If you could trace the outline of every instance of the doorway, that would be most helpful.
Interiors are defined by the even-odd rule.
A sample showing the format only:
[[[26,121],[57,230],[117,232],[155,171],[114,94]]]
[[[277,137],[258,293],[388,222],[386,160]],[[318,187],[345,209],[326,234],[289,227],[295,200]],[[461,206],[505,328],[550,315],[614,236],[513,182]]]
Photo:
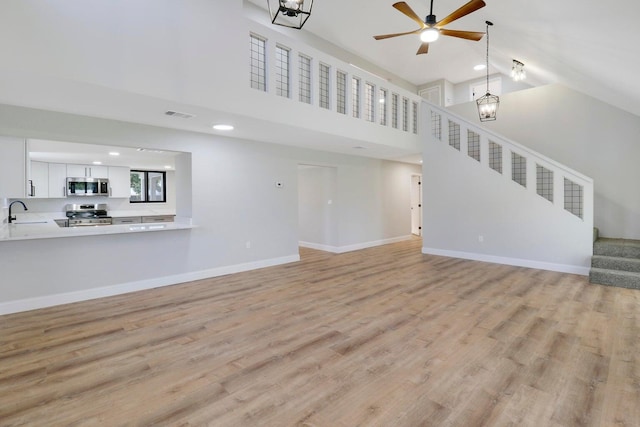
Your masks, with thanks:
[[[337,192],[337,167],[305,164],[298,164],[298,233],[300,246],[326,251],[335,252],[338,242],[338,232],[336,207],[335,203]]]
[[[422,175],[412,174],[411,177],[411,233],[417,236],[422,236],[422,192],[421,187]]]

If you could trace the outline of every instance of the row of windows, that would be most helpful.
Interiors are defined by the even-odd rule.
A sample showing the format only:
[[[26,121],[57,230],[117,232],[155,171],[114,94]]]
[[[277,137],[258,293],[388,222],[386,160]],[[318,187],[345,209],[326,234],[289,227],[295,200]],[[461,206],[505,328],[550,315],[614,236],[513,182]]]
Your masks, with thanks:
[[[384,126],[388,125],[388,105],[389,91],[384,88],[378,88],[370,82],[363,82],[360,78],[355,76],[351,77],[351,84],[349,93],[347,73],[340,70],[335,70],[335,81],[336,111],[341,114],[348,114],[348,95],[351,101],[351,107],[349,113],[355,118],[363,118],[369,122],[377,122]],[[408,132],[418,133],[418,103],[392,92],[390,110],[392,127]],[[263,91],[267,91],[267,73],[266,40],[255,35],[250,35],[250,84],[252,88]],[[291,66],[292,62],[290,49],[280,45],[276,45],[274,62],[275,84],[275,94],[292,99],[291,86]],[[298,54],[298,101],[312,105],[312,58],[303,54]],[[331,66],[319,62],[318,69],[318,104],[322,109],[332,109],[331,73]]]

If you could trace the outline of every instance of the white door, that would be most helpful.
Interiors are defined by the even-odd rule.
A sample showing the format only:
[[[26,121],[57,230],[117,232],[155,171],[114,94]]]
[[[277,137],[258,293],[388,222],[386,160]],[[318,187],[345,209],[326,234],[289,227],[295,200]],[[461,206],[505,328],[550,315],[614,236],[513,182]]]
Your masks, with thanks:
[[[422,224],[422,202],[421,179],[421,175],[412,175],[411,178],[411,233],[418,236],[421,236]]]

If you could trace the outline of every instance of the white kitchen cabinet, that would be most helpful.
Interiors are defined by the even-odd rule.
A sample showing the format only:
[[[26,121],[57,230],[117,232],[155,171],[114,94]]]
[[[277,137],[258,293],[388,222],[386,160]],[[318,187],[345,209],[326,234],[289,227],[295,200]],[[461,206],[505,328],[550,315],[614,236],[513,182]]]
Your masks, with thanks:
[[[110,197],[117,198],[130,198],[131,193],[130,188],[130,168],[126,167],[108,166],[108,174],[110,190]]]
[[[35,161],[31,161],[30,166],[29,177],[27,187],[27,196],[33,198],[49,198],[49,164],[45,162]]]
[[[89,165],[67,164],[67,176],[72,177],[81,177],[104,178],[108,178],[108,166],[93,165]]]
[[[174,219],[175,215],[151,215],[149,216],[142,216],[141,219],[142,223],[151,223],[170,222],[174,222]]]
[[[127,217],[116,217],[112,218],[112,224],[114,225],[131,224],[141,223],[142,221],[141,217],[139,216],[131,216]]]
[[[0,198],[21,198],[26,196],[26,167],[27,163],[26,150],[26,142],[24,139],[0,136]]]
[[[49,163],[48,172],[48,190],[49,198],[66,198],[66,188],[67,166],[66,164],[56,163]]]

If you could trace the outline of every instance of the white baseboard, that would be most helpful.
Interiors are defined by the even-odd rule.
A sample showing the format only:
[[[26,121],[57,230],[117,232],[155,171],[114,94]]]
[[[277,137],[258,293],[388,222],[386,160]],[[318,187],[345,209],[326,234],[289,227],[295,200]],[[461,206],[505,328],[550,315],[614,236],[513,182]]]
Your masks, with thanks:
[[[590,267],[552,263],[532,260],[504,257],[483,254],[446,250],[433,248],[423,247],[421,253],[427,254],[458,258],[487,262],[508,265],[524,267],[552,271],[589,276]]]
[[[413,237],[410,235],[380,240],[367,242],[344,246],[336,246],[326,245],[309,242],[300,241],[298,246],[334,253],[343,253],[377,246],[409,240]]]
[[[70,303],[89,300],[143,290],[166,286],[246,271],[300,261],[299,254],[288,256],[204,270],[120,284],[116,285],[71,292],[43,296],[0,303],[0,315],[8,314],[43,308]]]

